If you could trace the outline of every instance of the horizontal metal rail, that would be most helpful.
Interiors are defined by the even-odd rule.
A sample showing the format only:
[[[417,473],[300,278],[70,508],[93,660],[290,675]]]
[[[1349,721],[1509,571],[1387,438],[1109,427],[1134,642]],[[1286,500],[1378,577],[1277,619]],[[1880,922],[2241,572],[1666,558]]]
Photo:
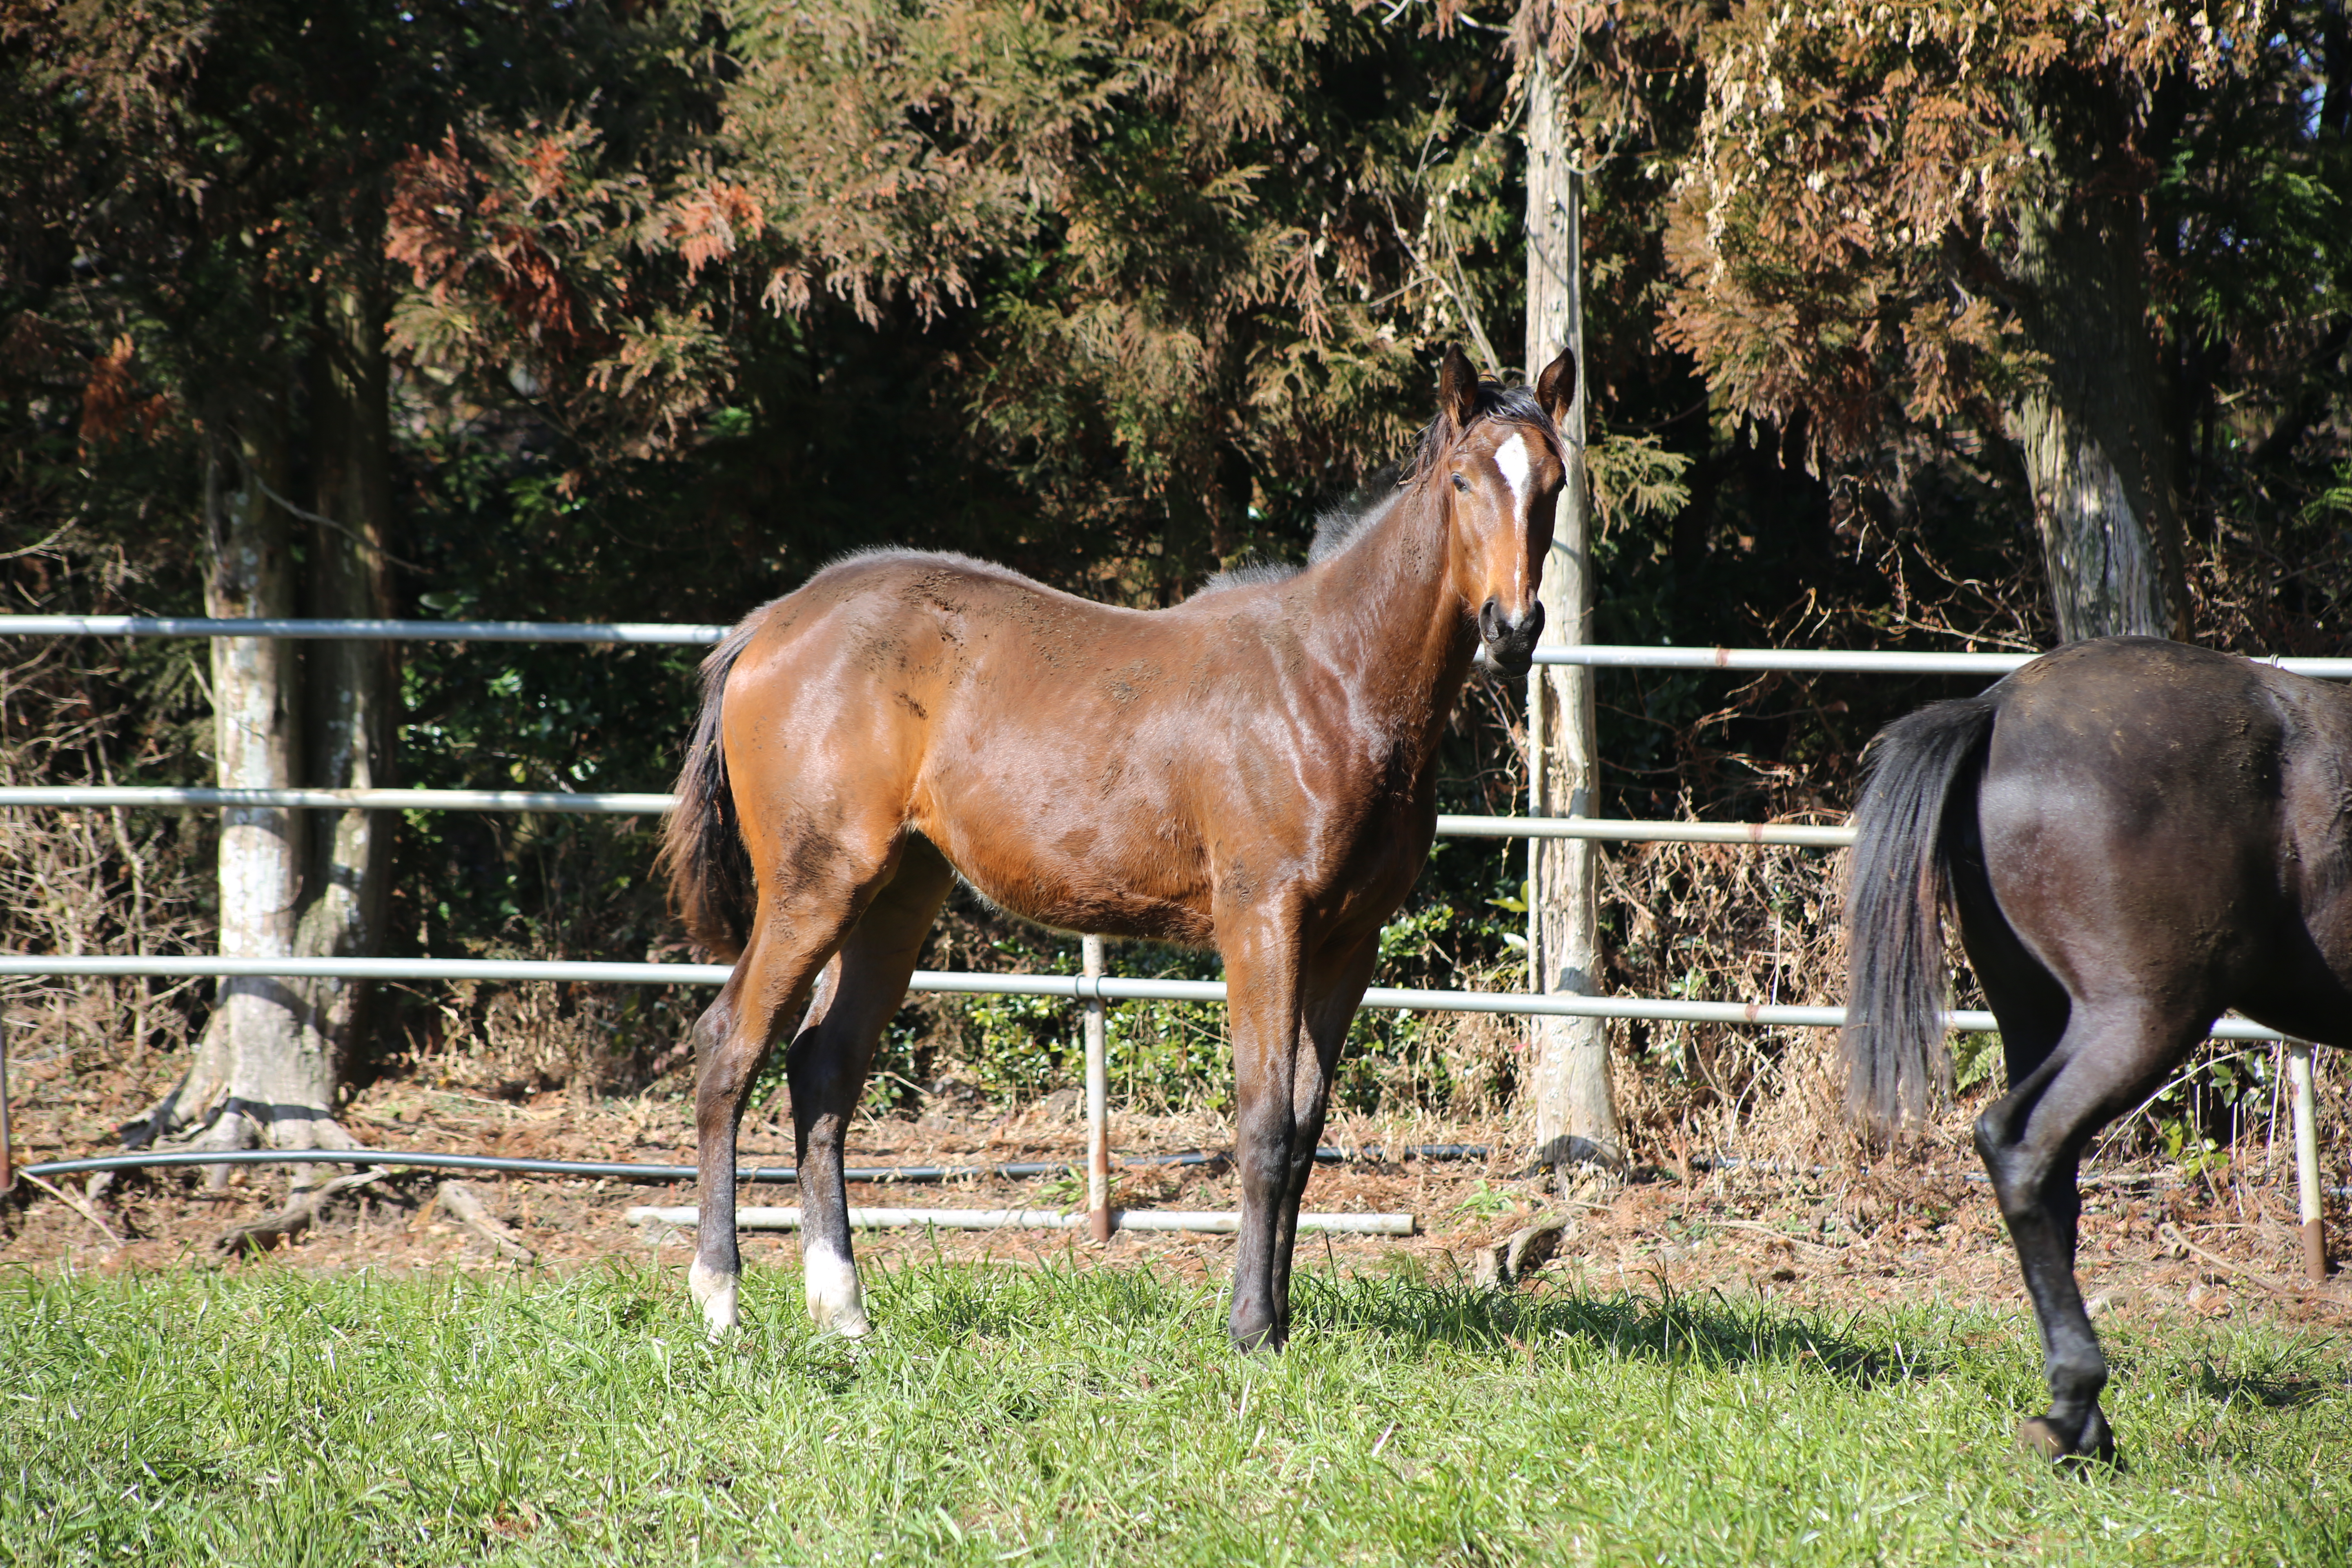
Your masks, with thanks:
[[[248,808],[269,807],[391,810],[467,810],[618,815],[659,815],[675,808],[677,796],[666,793],[586,793],[443,789],[235,789],[169,786],[0,786],[0,806],[83,808]],[[1854,830],[1842,826],[1638,821],[1630,819],[1544,818],[1448,814],[1437,817],[1439,837],[1500,838],[1552,838],[1639,842],[1681,842],[1832,847],[1852,844]]]
[[[140,1151],[41,1163],[23,1167],[20,1173],[47,1178],[122,1170],[195,1166],[346,1163],[426,1169],[457,1169],[510,1174],[540,1174],[663,1183],[697,1180],[698,1173],[693,1165],[477,1155],[353,1147],[324,1150]],[[1074,1173],[1082,1167],[1070,1162],[1047,1161],[982,1165],[845,1167],[843,1179],[853,1184],[931,1183],[967,1179],[1022,1180]],[[1113,1154],[1119,1168],[1214,1165],[1231,1160],[1230,1152],[1196,1150],[1167,1154]],[[1490,1152],[1486,1145],[1429,1144],[1402,1146],[1393,1152],[1395,1161],[1485,1159]],[[1331,1164],[1356,1160],[1381,1163],[1392,1158],[1384,1148],[1321,1146],[1317,1149],[1317,1161]],[[796,1166],[759,1166],[737,1169],[738,1184],[794,1184],[798,1178]]]
[[[0,976],[176,976],[488,980],[715,985],[724,984],[732,967],[709,964],[404,958],[227,958],[201,955],[0,955]],[[1371,987],[1362,996],[1363,1006],[1384,1010],[1593,1017],[1800,1027],[1842,1027],[1846,1010],[1840,1007],[1549,994],[1491,993]],[[992,974],[916,970],[908,990],[931,994],[1046,996],[1055,998],[1223,1003],[1228,998],[1224,982],[1077,975]],[[2215,1039],[2276,1040],[2285,1037],[2250,1021],[2224,1017],[2210,1032]],[[1995,1033],[1999,1024],[1988,1010],[1953,1010],[1944,1015],[1948,1029]]]
[[[583,793],[502,790],[359,788],[233,788],[157,786],[0,786],[0,806],[88,808],[145,807],[247,808],[277,807],[389,810],[462,810],[611,815],[659,815],[673,809],[677,797],[668,793]]]
[[[596,644],[714,644],[731,628],[698,624],[406,620],[235,619],[110,616],[0,616],[0,636],[262,637],[341,640],[539,641]],[[1821,650],[1596,644],[1538,647],[1533,655],[1537,663],[1599,668],[1686,668],[1804,673],[1968,674],[1999,676],[2040,657],[2039,653],[1879,650]],[[2352,679],[2352,658],[2288,658],[2269,660],[2280,668],[2317,678]]]
[[[1538,817],[1441,815],[1436,821],[1438,836],[1461,837],[1572,839],[1624,842],[1681,842],[1827,847],[1847,847],[1854,842],[1855,829],[1842,825],[1726,823],[1564,817]],[[6,791],[0,791],[0,804],[6,804]]]
[[[0,637],[79,635],[111,637],[276,637],[299,639],[537,642],[644,645],[707,645],[719,642],[730,627],[691,624],[337,619],[155,617],[112,616],[0,616]]]
[[[2003,675],[2042,656],[2039,652],[1987,653],[1885,650],[1825,650],[1597,645],[1538,647],[1534,662],[1591,668],[1627,668],[1804,673]],[[2352,679],[2352,658],[2273,658],[2260,660],[2287,671],[2320,679]]]
[[[976,1229],[1085,1229],[1094,1217],[1087,1210],[1014,1209],[984,1210],[866,1208],[849,1206],[846,1222],[853,1227],[918,1227]],[[1229,1211],[1110,1210],[1111,1227],[1116,1230],[1235,1234],[1239,1228],[1239,1215]],[[1398,1236],[1416,1234],[1415,1216],[1406,1214],[1299,1214],[1296,1218],[1298,1231]],[[802,1226],[802,1210],[797,1207],[743,1206],[735,1212],[738,1229],[796,1229]],[[642,1205],[626,1209],[625,1217],[637,1224],[689,1226],[698,1222],[698,1210],[694,1207]]]

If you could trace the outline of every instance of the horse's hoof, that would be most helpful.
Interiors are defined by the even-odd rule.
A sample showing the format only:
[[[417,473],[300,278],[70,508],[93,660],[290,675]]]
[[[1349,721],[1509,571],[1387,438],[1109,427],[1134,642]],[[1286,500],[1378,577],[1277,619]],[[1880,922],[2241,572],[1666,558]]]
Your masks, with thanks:
[[[1244,1353],[1276,1353],[1286,1348],[1287,1331],[1275,1324],[1251,1325],[1229,1324],[1229,1337],[1234,1349]]]
[[[2048,1420],[2036,1416],[2021,1422],[2017,1433],[2017,1445],[2021,1452],[2037,1456],[2047,1461],[2054,1463],[2074,1457],[2074,1447]]]
[[[2081,1467],[2095,1461],[2119,1469],[2125,1468],[2105,1420],[2095,1414],[2084,1425],[2082,1443],[2068,1440],[2047,1418],[2032,1417],[2019,1424],[2017,1444],[2020,1450],[2058,1466]]]
[[[813,1314],[820,1335],[853,1341],[865,1339],[873,1332],[871,1322],[861,1308],[844,1310]]]

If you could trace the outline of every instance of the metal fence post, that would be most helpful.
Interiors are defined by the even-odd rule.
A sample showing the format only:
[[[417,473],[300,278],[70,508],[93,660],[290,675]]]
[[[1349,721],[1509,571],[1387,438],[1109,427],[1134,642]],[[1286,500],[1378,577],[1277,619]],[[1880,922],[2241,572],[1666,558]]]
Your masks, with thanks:
[[[1094,1241],[1108,1244],[1111,1234],[1108,1134],[1107,1020],[1105,1005],[1097,988],[1095,994],[1081,1001],[1084,1039],[1087,1130],[1088,1205]],[[1105,972],[1104,941],[1097,935],[1082,937],[1082,965],[1084,975],[1098,981]]]

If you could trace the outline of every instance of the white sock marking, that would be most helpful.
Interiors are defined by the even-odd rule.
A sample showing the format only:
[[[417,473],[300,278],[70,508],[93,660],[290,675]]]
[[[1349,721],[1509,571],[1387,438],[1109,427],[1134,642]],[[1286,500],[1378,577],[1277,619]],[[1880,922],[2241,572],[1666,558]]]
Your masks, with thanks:
[[[691,1294],[703,1310],[709,1337],[715,1341],[722,1338],[737,1325],[739,1277],[709,1270],[698,1257],[689,1267],[688,1280]]]
[[[853,1338],[867,1333],[869,1325],[862,1306],[862,1288],[853,1261],[828,1243],[810,1242],[803,1249],[804,1292],[808,1310],[820,1328]]]

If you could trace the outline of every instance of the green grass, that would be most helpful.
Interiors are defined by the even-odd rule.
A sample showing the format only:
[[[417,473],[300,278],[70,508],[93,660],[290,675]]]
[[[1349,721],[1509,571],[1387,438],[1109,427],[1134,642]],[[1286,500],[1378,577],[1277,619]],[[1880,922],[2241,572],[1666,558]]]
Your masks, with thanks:
[[[858,1351],[807,1332],[792,1270],[756,1270],[746,1286],[752,1323],[738,1345],[713,1352],[698,1340],[678,1270],[617,1266],[571,1277],[316,1277],[266,1268],[113,1279],[0,1278],[0,1560],[11,1563],[2352,1563],[2352,1393],[2343,1340],[2242,1322],[2115,1327],[2110,1409],[2134,1466],[2127,1474],[2064,1478],[2010,1451],[2014,1421],[2041,1408],[2038,1363],[2023,1318],[1921,1305],[1838,1318],[1723,1297],[1544,1294],[1514,1303],[1396,1279],[1302,1279],[1298,1338],[1286,1356],[1244,1360],[1224,1348],[1219,1296],[1140,1268],[1021,1268],[925,1265],[871,1279],[881,1333]]]

